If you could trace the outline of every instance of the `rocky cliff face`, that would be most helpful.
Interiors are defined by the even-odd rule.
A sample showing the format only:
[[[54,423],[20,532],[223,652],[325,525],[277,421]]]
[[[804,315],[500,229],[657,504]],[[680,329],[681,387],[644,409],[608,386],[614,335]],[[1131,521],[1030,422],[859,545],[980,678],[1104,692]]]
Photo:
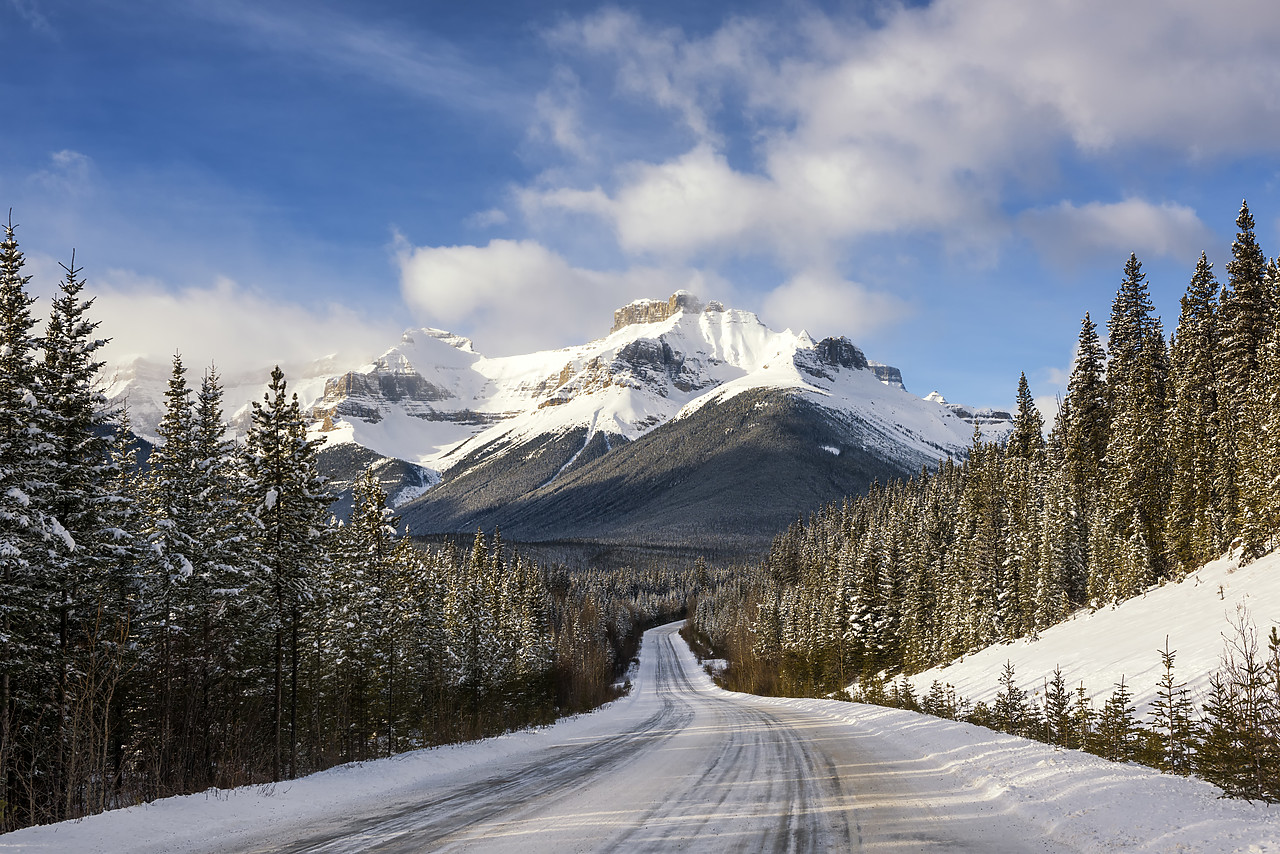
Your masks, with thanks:
[[[660,322],[674,316],[679,310],[695,314],[704,310],[713,311],[724,311],[723,305],[715,301],[704,306],[696,296],[684,290],[675,293],[666,300],[652,299],[640,299],[614,311],[614,323],[611,334],[633,324]]]
[[[997,441],[1009,436],[1014,426],[1014,417],[1010,411],[988,408],[978,408],[950,403],[937,391],[933,391],[923,399],[943,406],[965,422],[980,429],[984,437],[989,441]]]

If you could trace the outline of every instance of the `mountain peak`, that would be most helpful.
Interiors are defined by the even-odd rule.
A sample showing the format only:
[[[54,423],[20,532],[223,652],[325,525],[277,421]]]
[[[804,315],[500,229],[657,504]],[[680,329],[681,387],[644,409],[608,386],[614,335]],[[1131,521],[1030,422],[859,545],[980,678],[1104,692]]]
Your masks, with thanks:
[[[682,310],[689,313],[710,312],[724,312],[724,306],[720,302],[712,300],[704,305],[696,295],[686,290],[678,290],[667,299],[639,299],[614,311],[614,323],[611,334],[630,325],[664,321]]]

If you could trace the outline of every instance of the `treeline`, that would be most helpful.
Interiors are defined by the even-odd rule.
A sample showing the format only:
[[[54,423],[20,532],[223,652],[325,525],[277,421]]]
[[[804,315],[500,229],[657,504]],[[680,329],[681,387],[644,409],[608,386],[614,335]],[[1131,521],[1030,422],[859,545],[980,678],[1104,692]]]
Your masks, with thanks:
[[[517,555],[498,538],[478,535],[470,549],[448,546],[426,551],[410,547],[371,473],[354,487],[354,509],[345,525],[334,522],[304,413],[277,367],[242,443],[228,440],[218,377],[211,369],[195,389],[175,356],[157,447],[140,467],[124,413],[111,413],[97,388],[99,339],[79,269],[67,266],[43,335],[37,335],[23,257],[10,224],[0,245],[0,830],[80,816],[165,795],[289,778],[338,763],[544,722],[609,700],[647,624],[676,616],[694,590],[685,574],[657,571],[603,577],[547,569]]]
[[[1223,288],[1203,254],[1184,295],[1176,333],[1167,341],[1137,257],[1130,257],[1111,310],[1106,350],[1089,315],[1083,319],[1073,373],[1048,439],[1024,378],[1019,382],[1016,426],[1005,443],[987,442],[978,433],[964,462],[947,461],[911,480],[872,486],[867,495],[829,506],[777,538],[765,563],[746,585],[696,603],[696,628],[731,660],[730,676],[742,690],[807,694],[835,691],[860,677],[921,670],[1006,639],[1030,635],[1058,622],[1074,609],[1125,599],[1164,579],[1174,579],[1235,548],[1248,560],[1273,548],[1280,523],[1280,275],[1257,244],[1252,216],[1243,205]]]
[[[1252,623],[1241,617],[1222,657],[1221,667],[1209,676],[1209,693],[1199,710],[1186,683],[1178,679],[1175,668],[1176,652],[1167,648],[1160,652],[1163,672],[1144,720],[1137,715],[1132,688],[1121,678],[1101,708],[1095,708],[1083,682],[1070,689],[1060,668],[1045,677],[1039,700],[1020,687],[1013,666],[1008,662],[999,678],[999,691],[991,702],[972,703],[956,694],[953,687],[935,680],[923,696],[904,678],[886,684],[876,677],[862,681],[846,699],[911,710],[954,720],[960,720],[1070,749],[1084,750],[1113,761],[1136,761],[1184,777],[1192,773],[1220,787],[1228,796],[1280,803],[1280,636],[1273,626],[1264,651]]]

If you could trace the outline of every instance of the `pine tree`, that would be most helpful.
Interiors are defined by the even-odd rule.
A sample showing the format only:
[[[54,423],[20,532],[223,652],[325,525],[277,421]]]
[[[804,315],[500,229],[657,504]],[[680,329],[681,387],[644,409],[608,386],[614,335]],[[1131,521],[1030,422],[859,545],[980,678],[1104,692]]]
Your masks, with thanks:
[[[1276,310],[1276,295],[1266,281],[1266,259],[1255,238],[1253,217],[1243,201],[1237,220],[1238,233],[1232,248],[1233,259],[1227,265],[1228,283],[1220,299],[1220,358],[1218,366],[1220,420],[1218,456],[1218,488],[1222,495],[1230,537],[1238,533],[1239,524],[1237,500],[1240,468],[1243,461],[1240,449],[1235,444],[1242,430],[1246,429],[1245,418],[1251,383],[1259,367],[1260,351],[1275,322]]]
[[[92,718],[104,712],[99,700],[79,694],[81,676],[94,673],[106,639],[118,633],[111,628],[124,618],[108,610],[122,598],[110,589],[112,556],[108,543],[114,538],[104,514],[115,499],[108,490],[114,467],[108,448],[108,412],[95,380],[102,365],[95,354],[108,341],[93,337],[98,324],[86,318],[94,300],[82,298],[84,283],[72,258],[53,303],[42,346],[45,355],[38,369],[39,388],[46,401],[48,498],[44,508],[56,537],[47,552],[47,568],[56,596],[49,618],[58,643],[53,712],[57,755],[49,778],[61,801],[54,814],[59,818],[73,810],[74,767],[86,760],[78,739]]]
[[[1043,431],[1044,427],[1043,420],[1032,398],[1024,371],[1020,376],[1017,394],[1017,412],[1014,429],[1008,441],[1006,452],[1010,458],[1032,462],[1043,450],[1044,446]]]
[[[1191,756],[1194,744],[1194,707],[1190,698],[1190,693],[1185,684],[1176,680],[1174,674],[1175,651],[1169,649],[1167,636],[1166,647],[1160,651],[1163,671],[1152,706],[1155,734],[1160,751],[1159,766],[1162,770],[1182,775],[1189,775],[1191,768]]]
[[[297,736],[299,659],[303,612],[311,598],[313,580],[323,561],[328,498],[316,466],[316,452],[320,441],[308,439],[297,396],[288,397],[284,373],[278,366],[271,372],[271,381],[263,401],[253,404],[252,423],[246,438],[244,471],[247,504],[255,526],[252,541],[259,566],[258,599],[265,605],[264,626],[271,634],[273,779],[280,780],[286,767],[290,779],[297,774]],[[288,652],[288,720],[286,725],[286,647]],[[287,758],[283,749],[286,731],[290,742]]]
[[[14,772],[18,732],[37,712],[44,685],[51,679],[53,637],[44,618],[53,606],[45,572],[44,551],[50,525],[43,512],[46,501],[44,461],[47,450],[35,352],[37,343],[32,331],[36,322],[30,310],[35,299],[25,292],[31,277],[23,274],[24,256],[18,247],[11,219],[0,247],[0,803],[20,804]],[[0,810],[0,833],[32,819],[20,815],[16,809]]]
[[[1220,478],[1218,388],[1219,329],[1217,303],[1218,283],[1203,252],[1181,304],[1181,314],[1171,350],[1171,411],[1169,415],[1170,491],[1166,536],[1171,564],[1180,575],[1193,570],[1225,549],[1227,511]]]
[[[1137,756],[1139,727],[1136,717],[1136,709],[1133,705],[1131,692],[1122,676],[1098,717],[1096,746],[1090,748],[1104,758],[1114,761],[1129,761]]]

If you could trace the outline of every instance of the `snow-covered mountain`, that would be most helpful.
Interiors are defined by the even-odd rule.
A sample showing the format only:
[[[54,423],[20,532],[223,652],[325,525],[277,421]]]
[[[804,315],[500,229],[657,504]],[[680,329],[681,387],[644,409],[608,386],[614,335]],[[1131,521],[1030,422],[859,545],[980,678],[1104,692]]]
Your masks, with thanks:
[[[327,438],[327,457],[341,461],[339,477],[346,480],[353,460],[396,459],[412,465],[387,468],[408,479],[403,485],[387,484],[419,531],[474,530],[476,524],[508,526],[505,512],[549,493],[566,478],[640,440],[700,444],[709,432],[725,437],[724,418],[740,418],[740,396],[750,396],[758,423],[785,416],[790,426],[772,438],[779,447],[806,441],[817,455],[810,467],[831,467],[843,454],[846,476],[778,504],[789,514],[838,496],[832,490],[858,491],[872,478],[914,472],[968,447],[976,419],[989,436],[1008,432],[1007,413],[974,413],[933,396],[924,400],[907,392],[898,369],[871,361],[847,338],[812,339],[806,332],[772,331],[752,312],[733,310],[682,291],[665,300],[639,300],[616,311],[609,335],[578,346],[509,357],[485,358],[468,339],[435,329],[408,330],[397,344],[369,363],[343,370],[328,359],[310,365],[289,383],[316,418],[312,429]],[[168,367],[139,360],[113,374],[107,396],[130,401],[131,417],[141,433],[151,433],[160,416]],[[257,377],[225,377],[227,412],[238,429],[246,426],[249,402],[261,396],[266,370]],[[702,454],[707,459],[733,446],[740,455],[758,453],[735,436]],[[645,463],[651,469],[674,454],[668,449]],[[557,535],[574,534],[571,526],[554,529]],[[614,458],[611,470],[635,452]],[[796,430],[814,435],[798,440]]]

